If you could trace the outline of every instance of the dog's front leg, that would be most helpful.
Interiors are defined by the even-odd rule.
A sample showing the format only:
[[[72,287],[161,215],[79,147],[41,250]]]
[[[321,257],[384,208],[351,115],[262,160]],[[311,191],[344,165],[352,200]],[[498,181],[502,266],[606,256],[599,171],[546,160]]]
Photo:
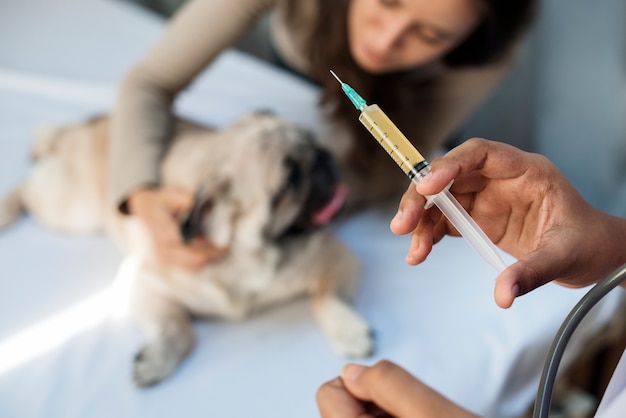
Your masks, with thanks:
[[[134,361],[134,370],[133,374],[134,382],[139,386],[144,387],[154,385],[170,375],[191,350],[195,340],[191,319],[185,310],[179,305],[170,300],[155,289],[145,286],[138,286],[134,290],[131,302],[131,310],[132,316],[143,332],[147,340],[146,344],[137,354]]]
[[[354,357],[364,357],[372,354],[374,349],[373,336],[367,321],[354,310],[349,301],[358,280],[360,269],[357,261],[347,249],[334,239],[324,247],[330,249],[327,253],[333,258],[313,266],[308,271],[319,276],[311,290],[311,301],[313,313],[317,321],[328,338],[335,351],[343,355]]]
[[[192,327],[188,318],[175,318],[168,316],[168,318],[142,327],[148,339],[147,344],[135,355],[134,364],[133,380],[138,386],[145,387],[156,384],[172,373],[179,364],[191,350],[194,344],[194,339]]]
[[[331,294],[327,294],[323,296],[317,296],[312,298],[312,308],[317,321],[328,338],[333,349],[337,352],[343,355],[353,357],[366,357],[373,353],[374,347],[372,333],[368,324],[347,302],[336,296]]]

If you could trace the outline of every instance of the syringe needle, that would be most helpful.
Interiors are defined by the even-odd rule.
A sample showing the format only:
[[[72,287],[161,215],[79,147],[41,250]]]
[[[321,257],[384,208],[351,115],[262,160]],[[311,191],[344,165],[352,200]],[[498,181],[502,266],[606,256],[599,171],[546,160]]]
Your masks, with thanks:
[[[340,78],[331,70],[330,71],[331,73],[336,79],[340,84],[342,89],[346,95],[354,105],[356,109],[361,110],[367,105],[365,100],[350,86],[346,83],[342,82]]]
[[[343,85],[344,84],[340,78],[335,74],[333,70],[330,70],[330,72],[336,79],[339,83]]]

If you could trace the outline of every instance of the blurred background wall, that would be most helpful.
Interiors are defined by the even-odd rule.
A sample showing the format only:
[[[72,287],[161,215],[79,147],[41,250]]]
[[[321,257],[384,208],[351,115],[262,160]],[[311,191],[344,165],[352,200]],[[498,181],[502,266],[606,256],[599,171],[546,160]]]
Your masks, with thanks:
[[[513,70],[480,109],[476,111],[459,136],[460,140],[478,136],[510,143],[526,150],[542,153],[554,161],[590,203],[596,207],[622,217],[626,217],[626,0],[541,0],[537,19],[522,48],[521,54]],[[140,4],[166,17],[170,16],[185,0],[122,0]],[[265,47],[253,31],[238,44],[241,49],[262,51]],[[268,24],[265,18],[259,26]]]
[[[539,40],[537,47],[537,72],[540,76],[535,87],[537,93],[535,109],[535,144],[537,150],[551,158],[566,174],[592,204],[622,217],[626,217],[626,0],[585,1],[581,0],[549,0],[543,2],[544,11],[539,22]]]
[[[626,217],[626,0],[587,1],[583,0],[542,0],[537,21],[525,44],[517,65],[500,87],[471,120],[464,131],[464,137],[479,136],[506,141],[525,149],[545,154],[560,168],[589,202],[596,207],[622,217]]]

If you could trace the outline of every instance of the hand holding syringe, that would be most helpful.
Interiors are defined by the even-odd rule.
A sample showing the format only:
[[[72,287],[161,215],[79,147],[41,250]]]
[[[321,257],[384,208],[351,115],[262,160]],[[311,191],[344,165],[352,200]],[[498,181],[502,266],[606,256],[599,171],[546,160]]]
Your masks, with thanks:
[[[363,98],[348,85],[340,80],[331,69],[332,74],[340,83],[344,92],[357,109],[361,111],[359,119],[391,157],[413,182],[418,183],[430,170],[430,165],[411,143],[376,104],[368,105]],[[499,273],[505,269],[506,265],[502,259],[497,248],[449,191],[451,183],[437,195],[427,196],[426,208],[435,204],[457,230],[469,243],[475,251]]]

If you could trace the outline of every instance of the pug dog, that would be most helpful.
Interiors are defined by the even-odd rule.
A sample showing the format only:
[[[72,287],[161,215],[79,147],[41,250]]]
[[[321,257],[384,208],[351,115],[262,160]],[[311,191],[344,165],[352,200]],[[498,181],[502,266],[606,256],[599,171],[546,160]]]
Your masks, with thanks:
[[[226,255],[195,271],[157,262],[151,254],[150,242],[141,224],[132,216],[121,214],[107,197],[107,157],[110,117],[104,116],[81,123],[47,130],[37,141],[34,148],[35,163],[28,177],[0,202],[0,227],[9,225],[26,211],[47,227],[60,231],[83,234],[105,231],[128,255],[140,260],[131,280],[129,312],[146,337],[146,343],[134,360],[134,382],[141,387],[153,385],[170,375],[194,346],[193,317],[209,317],[238,320],[296,297],[309,295],[314,317],[336,351],[342,355],[360,357],[369,355],[374,348],[369,325],[351,306],[350,298],[360,275],[360,263],[349,249],[333,235],[328,225],[341,208],[345,193],[335,161],[328,152],[319,146],[310,132],[271,114],[256,111],[217,131],[182,119],[177,120],[174,135],[160,166],[162,185],[188,191],[197,197],[195,205],[180,221],[182,234],[189,241],[200,234],[217,246],[227,248]]]

